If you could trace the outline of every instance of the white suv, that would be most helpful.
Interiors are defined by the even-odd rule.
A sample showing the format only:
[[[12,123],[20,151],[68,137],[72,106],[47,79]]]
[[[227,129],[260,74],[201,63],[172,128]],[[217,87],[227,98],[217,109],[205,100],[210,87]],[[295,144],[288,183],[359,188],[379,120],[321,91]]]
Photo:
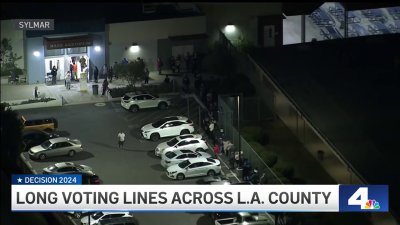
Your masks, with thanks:
[[[165,149],[169,147],[172,147],[179,143],[185,139],[203,139],[202,135],[198,134],[184,134],[186,135],[181,135],[173,138],[165,142],[160,143],[155,149],[155,155],[159,157],[164,150]]]
[[[166,109],[170,106],[171,102],[166,98],[157,98],[149,94],[139,94],[131,92],[130,93],[126,93],[122,98],[121,96],[121,106],[124,108],[133,112],[137,112],[139,109],[146,108],[153,108]]]
[[[182,162],[178,164],[173,165],[167,168],[167,175],[169,178],[181,180],[185,179],[187,177],[207,176],[213,176],[220,173],[221,172],[221,168],[220,161],[216,159],[209,158],[205,158],[199,157],[201,158],[190,159]]]
[[[152,123],[146,125],[141,128],[141,132],[142,136],[146,139],[150,139],[153,141],[159,140],[159,138],[164,137],[176,136],[185,134],[194,133],[194,126],[193,122],[186,117],[180,116],[172,116],[170,117],[166,117],[161,119],[156,122]]]
[[[195,151],[203,151],[203,152],[207,149],[208,149],[207,143],[203,140],[199,139],[189,138],[181,141],[173,146],[166,148],[162,151],[160,151],[160,155],[162,156],[166,154],[168,152],[180,150],[185,149]]]

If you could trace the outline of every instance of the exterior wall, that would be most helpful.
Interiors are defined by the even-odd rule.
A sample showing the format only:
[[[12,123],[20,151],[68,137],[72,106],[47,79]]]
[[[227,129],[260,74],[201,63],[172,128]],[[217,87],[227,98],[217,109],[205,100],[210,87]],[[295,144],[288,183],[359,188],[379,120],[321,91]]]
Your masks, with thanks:
[[[1,31],[0,35],[1,39],[6,38],[11,39],[11,43],[13,50],[13,52],[17,54],[17,56],[24,56],[19,60],[15,63],[17,64],[19,68],[24,69],[25,67],[24,46],[24,31],[15,29],[13,20],[1,20]]]
[[[231,34],[226,34],[227,38],[231,40],[233,44],[240,35],[257,45],[258,39],[258,16],[275,15],[281,15],[282,11],[282,3],[235,3],[231,4],[221,3],[201,3],[197,5],[207,17],[207,30],[209,35],[211,36],[210,41],[218,40],[218,30],[223,31],[225,27],[229,22],[236,26],[236,31]]]
[[[168,50],[164,49],[160,50],[158,46],[158,41],[161,39],[167,39],[171,36],[188,35],[206,33],[206,20],[204,16],[195,16],[197,17],[192,17],[168,19],[147,21],[143,21],[120,23],[107,24],[106,30],[108,31],[109,51],[109,56],[108,63],[112,65],[116,62],[120,62],[125,56],[129,61],[139,57],[143,58],[149,67],[150,70],[154,70],[158,53],[165,52],[161,54],[167,54]],[[129,48],[134,41],[138,44],[140,49],[139,52],[135,53],[130,52]],[[169,46],[164,40],[163,46]],[[165,63],[167,59],[162,58]]]
[[[25,56],[27,60],[27,83],[31,84],[38,83],[44,83],[45,71],[44,53],[43,38],[41,37],[38,37],[34,38],[30,38],[26,39],[26,54]],[[34,56],[32,52],[37,51],[41,54],[38,56]]]
[[[97,66],[100,70],[103,65],[105,64],[106,60],[107,49],[105,47],[106,39],[105,41],[105,36],[106,36],[104,32],[100,32],[96,33],[92,33],[95,37],[93,44],[93,46],[89,46],[88,48],[89,66],[89,79],[92,80],[93,76],[94,66]],[[97,53],[94,49],[95,46],[100,46],[101,50]]]

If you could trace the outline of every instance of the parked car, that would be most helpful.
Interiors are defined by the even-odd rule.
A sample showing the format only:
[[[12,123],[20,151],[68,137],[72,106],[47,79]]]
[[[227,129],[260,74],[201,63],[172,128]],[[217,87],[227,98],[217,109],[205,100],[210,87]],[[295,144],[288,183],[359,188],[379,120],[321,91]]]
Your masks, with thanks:
[[[213,182],[217,182],[221,181],[228,180],[226,177],[222,176],[209,176],[198,180],[197,183],[198,184],[209,184]]]
[[[87,216],[94,213],[95,212],[74,212],[70,211],[72,212],[64,212],[67,214],[72,216],[77,219],[81,218],[83,216]]]
[[[84,165],[76,164],[72,162],[61,162],[47,167],[43,169],[43,174],[81,174],[82,176],[82,184],[99,184],[102,182],[101,181],[98,175],[96,175],[91,167]]]
[[[127,93],[122,97],[121,98],[121,106],[124,108],[133,112],[137,112],[139,109],[148,108],[158,108],[163,110],[168,108],[171,104],[170,100],[166,98],[158,98],[150,94],[139,94],[132,92],[128,93]]]
[[[217,212],[219,213],[212,213],[211,216],[214,220],[215,225],[275,225],[275,222],[273,216],[267,213],[251,213],[247,212],[229,213],[223,213]]]
[[[202,135],[198,134],[184,134],[186,135],[181,135],[173,138],[165,142],[160,143],[155,149],[155,155],[157,156],[161,156],[161,152],[165,149],[169,147],[173,147],[174,146],[183,140],[191,138],[192,139],[203,139]]]
[[[32,147],[29,151],[29,154],[32,159],[38,159],[43,160],[49,157],[67,155],[71,157],[75,156],[76,153],[83,151],[83,149],[82,145],[80,141],[76,139],[71,139],[64,137],[59,137],[57,138],[49,139],[40,145]]]
[[[194,125],[192,121],[186,117],[180,116],[169,116],[171,117],[166,117],[159,120],[155,122],[146,125],[141,128],[141,132],[142,136],[146,139],[151,139],[152,141],[156,141],[163,137],[177,136],[180,135],[192,133],[194,132]]]
[[[220,161],[216,159],[210,158],[196,158],[194,159],[186,160],[178,164],[173,165],[167,168],[167,176],[170,178],[175,179],[182,180],[188,177],[207,176],[205,175],[211,176],[215,176],[215,175],[220,173],[221,172],[221,168]]]
[[[172,165],[174,165],[186,160],[190,159],[201,158],[199,157],[205,158],[209,158],[212,156],[211,155],[205,152],[199,151],[198,150],[194,151],[186,149],[181,149],[183,150],[179,150],[169,151],[162,155],[161,164],[162,166],[166,168]]]
[[[180,150],[182,149],[195,151],[198,152],[204,152],[208,149],[208,145],[207,144],[204,140],[198,139],[188,138],[179,142],[173,146],[165,148],[163,151],[160,151],[160,155],[163,156],[168,152]]]
[[[51,132],[55,131],[58,127],[58,120],[54,118],[50,117],[48,118],[28,119],[27,119],[23,116],[21,116],[21,119],[24,126],[24,130],[27,129],[33,129],[40,130],[44,131]]]
[[[133,217],[117,217],[115,218],[104,219],[100,221],[99,221],[98,225],[137,225],[139,224],[137,220]]]
[[[92,225],[99,224],[99,222],[106,219],[124,217],[132,217],[132,215],[128,212],[97,212],[88,216],[85,216],[81,218],[81,223],[82,225]],[[90,216],[90,224],[89,223],[89,216]]]
[[[22,138],[24,145],[25,146],[24,151],[28,151],[31,147],[39,145],[46,141],[50,139],[59,137],[59,135],[54,133],[51,133],[44,131],[32,129],[26,129],[28,130],[24,130],[22,134]]]

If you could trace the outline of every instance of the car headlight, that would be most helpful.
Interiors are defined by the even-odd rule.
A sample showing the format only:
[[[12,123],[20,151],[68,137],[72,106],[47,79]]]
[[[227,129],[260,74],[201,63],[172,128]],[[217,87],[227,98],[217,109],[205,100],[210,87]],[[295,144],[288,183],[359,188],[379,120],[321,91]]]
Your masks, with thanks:
[[[147,133],[151,131],[143,131],[143,133]]]
[[[170,172],[170,174],[174,174],[178,172],[176,171],[172,172]]]

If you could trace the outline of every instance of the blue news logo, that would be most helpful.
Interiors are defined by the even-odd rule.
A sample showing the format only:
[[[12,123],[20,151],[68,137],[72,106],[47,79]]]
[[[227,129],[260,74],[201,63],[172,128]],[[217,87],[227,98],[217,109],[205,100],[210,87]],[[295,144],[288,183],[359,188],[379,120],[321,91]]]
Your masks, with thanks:
[[[389,208],[388,191],[388,185],[339,185],[339,211],[362,212],[368,211],[371,212],[388,212]]]

